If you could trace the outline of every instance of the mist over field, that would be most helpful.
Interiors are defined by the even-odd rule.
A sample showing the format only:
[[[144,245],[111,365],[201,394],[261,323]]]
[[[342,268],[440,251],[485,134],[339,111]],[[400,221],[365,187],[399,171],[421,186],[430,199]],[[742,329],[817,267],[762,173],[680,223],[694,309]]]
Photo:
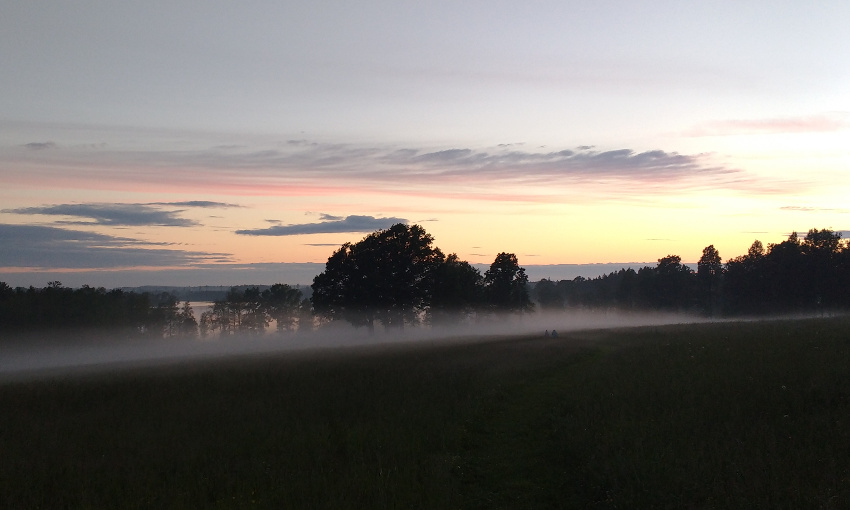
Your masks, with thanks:
[[[523,315],[493,316],[476,322],[452,326],[410,327],[403,330],[378,328],[372,335],[366,328],[355,328],[340,321],[335,322],[310,332],[278,334],[220,336],[204,339],[167,338],[161,339],[122,338],[120,333],[111,334],[102,332],[90,335],[71,333],[52,332],[0,344],[0,380],[35,378],[67,373],[115,370],[124,367],[150,366],[208,359],[318,350],[343,354],[354,348],[366,346],[395,346],[453,342],[485,342],[511,336],[543,336],[546,331],[556,331],[560,334],[572,331],[701,322],[708,319],[694,315],[669,313],[602,311],[541,312]]]
[[[71,290],[55,280],[42,289],[13,288],[0,281],[0,325],[6,338],[0,339],[0,379],[71,370],[94,370],[114,367],[317,349],[346,349],[363,345],[402,345],[426,342],[478,342],[514,336],[545,336],[545,332],[702,322],[718,318],[820,316],[850,309],[846,283],[850,280],[850,247],[838,231],[810,229],[803,240],[794,233],[781,243],[764,246],[756,240],[746,254],[723,262],[715,246],[706,246],[694,272],[676,254],[660,258],[656,267],[620,270],[592,279],[530,282],[515,253],[500,252],[484,274],[454,253],[447,255],[433,245],[433,237],[419,225],[397,224],[370,234],[357,243],[344,243],[330,256],[323,272],[316,276],[306,296],[301,288],[279,283],[262,287],[240,286],[215,296],[203,292],[181,299],[164,289],[154,293],[87,287]]]
[[[9,509],[623,509],[850,509],[850,93],[849,1],[801,2],[528,2],[225,2],[125,2],[5,2],[0,14],[0,252],[0,510]]]

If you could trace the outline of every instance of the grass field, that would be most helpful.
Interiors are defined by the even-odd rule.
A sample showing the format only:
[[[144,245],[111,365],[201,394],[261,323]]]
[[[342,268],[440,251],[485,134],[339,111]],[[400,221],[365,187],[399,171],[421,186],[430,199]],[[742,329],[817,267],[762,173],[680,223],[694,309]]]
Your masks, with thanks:
[[[453,344],[425,343],[394,348],[367,347],[333,352],[305,352],[179,363],[160,368],[135,368],[0,384],[0,507],[5,508],[635,508],[850,508],[850,335],[847,318],[725,323],[577,332],[556,339],[519,337]]]

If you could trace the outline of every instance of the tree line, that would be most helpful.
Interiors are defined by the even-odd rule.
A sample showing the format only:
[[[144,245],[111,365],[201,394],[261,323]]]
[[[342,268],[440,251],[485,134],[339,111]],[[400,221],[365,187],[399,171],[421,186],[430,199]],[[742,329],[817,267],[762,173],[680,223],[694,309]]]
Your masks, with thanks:
[[[200,314],[199,332],[202,337],[215,333],[226,336],[240,334],[258,335],[264,333],[269,325],[274,322],[278,334],[297,330],[308,331],[313,328],[313,316],[310,301],[303,298],[302,290],[278,283],[262,291],[257,287],[250,287],[245,289],[231,288],[224,299],[215,301],[211,309]]]
[[[0,333],[60,329],[110,329],[141,337],[206,337],[210,335],[263,334],[273,323],[277,332],[308,331],[332,321],[345,321],[357,327],[395,329],[421,324],[437,325],[474,321],[494,314],[531,312],[537,304],[540,309],[601,308],[698,312],[709,316],[828,311],[850,308],[850,244],[830,229],[811,229],[802,239],[794,232],[786,241],[765,246],[756,240],[746,254],[723,261],[713,244],[705,248],[695,270],[682,263],[678,255],[663,256],[655,267],[622,270],[595,278],[554,281],[546,278],[532,285],[514,253],[500,252],[484,274],[454,253],[447,255],[433,245],[433,237],[418,225],[397,224],[385,230],[376,231],[356,243],[345,243],[331,254],[322,273],[313,278],[312,295],[306,299],[300,289],[278,283],[267,288],[235,286],[197,320],[189,302],[180,303],[172,293],[138,293],[85,286],[75,290],[52,281],[44,288],[13,288],[0,281]]]
[[[0,331],[88,328],[120,330],[136,336],[175,337],[250,335],[263,334],[272,323],[278,333],[311,330],[329,322],[341,320],[373,331],[377,324],[389,329],[402,328],[406,325],[452,323],[495,312],[524,312],[533,309],[527,276],[513,253],[500,253],[485,274],[454,254],[446,255],[433,245],[433,237],[418,225],[395,224],[388,229],[375,232],[356,243],[345,243],[329,257],[324,271],[315,277],[310,298],[305,298],[300,289],[279,283],[262,290],[258,287],[234,287],[196,320],[189,302],[181,303],[170,293],[150,294],[90,288],[69,289],[54,281],[45,288],[12,288],[0,282]]]
[[[9,333],[56,331],[107,331],[131,337],[154,338],[194,338],[198,336],[264,333],[270,323],[275,323],[279,332],[309,329],[313,319],[309,300],[303,300],[301,291],[284,284],[276,284],[262,291],[257,287],[233,287],[223,299],[215,301],[210,309],[202,313],[199,322],[189,301],[179,302],[174,294],[166,292],[157,293],[124,291],[120,289],[109,290],[87,286],[77,289],[62,286],[61,282],[53,281],[43,288],[13,288],[0,281],[0,334]]]
[[[669,255],[658,260],[657,266],[638,269],[624,269],[591,279],[579,277],[572,280],[555,281],[544,279],[535,285],[533,295],[541,308],[552,310],[568,308],[614,308],[630,310],[655,310],[695,312],[710,316],[764,315],[796,312],[805,313],[844,310],[850,307],[850,243],[841,239],[841,233],[828,229],[812,229],[801,239],[796,232],[780,243],[771,243],[765,248],[761,241],[756,240],[745,254],[722,262],[719,253],[712,244],[705,248],[695,270],[683,264],[678,255]]]
[[[132,336],[158,338],[162,337],[193,336],[197,331],[197,324],[189,302],[179,303],[173,295],[166,293],[157,294],[128,292],[117,289],[109,290],[87,286],[76,289],[65,287],[58,281],[53,281],[43,288],[12,288],[4,282],[0,282],[0,333],[36,332],[54,330],[106,330],[120,332]]]

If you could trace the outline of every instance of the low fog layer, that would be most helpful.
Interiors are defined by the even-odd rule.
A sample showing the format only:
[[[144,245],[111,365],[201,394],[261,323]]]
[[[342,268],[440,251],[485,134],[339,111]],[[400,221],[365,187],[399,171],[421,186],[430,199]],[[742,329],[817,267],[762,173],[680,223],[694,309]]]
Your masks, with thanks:
[[[697,317],[679,314],[605,312],[560,312],[555,314],[537,313],[521,316],[494,318],[474,324],[464,324],[452,327],[409,327],[404,330],[380,331],[370,334],[366,328],[356,329],[340,322],[331,324],[310,333],[281,335],[270,333],[260,336],[230,336],[210,339],[178,340],[173,339],[153,340],[123,339],[87,341],[65,339],[55,334],[23,342],[0,344],[0,380],[27,379],[72,372],[110,370],[127,366],[144,366],[185,361],[314,349],[346,351],[346,349],[362,346],[414,344],[424,342],[485,342],[496,337],[537,335],[544,336],[544,332],[556,330],[559,334],[581,330],[676,324],[705,321]],[[570,341],[565,335],[562,341]]]

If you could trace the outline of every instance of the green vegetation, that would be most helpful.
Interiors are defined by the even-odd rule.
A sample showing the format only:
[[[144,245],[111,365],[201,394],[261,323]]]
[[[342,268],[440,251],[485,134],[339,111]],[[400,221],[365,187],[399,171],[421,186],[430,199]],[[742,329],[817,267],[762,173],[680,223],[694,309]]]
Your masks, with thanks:
[[[850,319],[833,318],[790,321],[722,323],[561,334],[561,338],[495,338],[488,341],[364,348],[177,364],[164,368],[119,371],[0,384],[0,507],[9,508],[658,508],[847,508],[850,504]]]

